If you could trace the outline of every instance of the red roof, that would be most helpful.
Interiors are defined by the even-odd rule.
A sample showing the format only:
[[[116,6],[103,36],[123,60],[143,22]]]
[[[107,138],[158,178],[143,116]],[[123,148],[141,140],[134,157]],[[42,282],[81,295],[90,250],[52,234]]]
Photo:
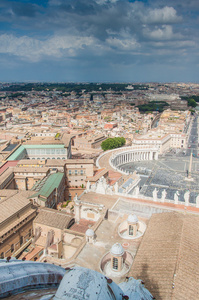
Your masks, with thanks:
[[[85,233],[88,228],[90,228],[90,226],[92,226],[96,223],[93,221],[84,219],[80,219],[79,224],[76,223],[69,229],[75,231],[82,233]]]
[[[16,161],[8,161],[0,167],[0,174],[1,174],[7,169],[10,167],[15,167],[17,165],[18,161],[19,160],[14,160]]]

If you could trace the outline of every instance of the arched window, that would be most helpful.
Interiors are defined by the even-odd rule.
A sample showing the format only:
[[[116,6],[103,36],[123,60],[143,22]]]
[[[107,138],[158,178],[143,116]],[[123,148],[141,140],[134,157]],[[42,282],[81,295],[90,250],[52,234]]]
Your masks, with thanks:
[[[118,270],[118,259],[114,257],[113,258],[113,269]]]

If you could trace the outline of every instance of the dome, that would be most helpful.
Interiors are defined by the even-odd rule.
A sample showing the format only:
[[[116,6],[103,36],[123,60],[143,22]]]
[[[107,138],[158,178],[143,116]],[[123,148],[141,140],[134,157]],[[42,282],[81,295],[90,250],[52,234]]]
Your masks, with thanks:
[[[91,237],[93,237],[95,234],[93,230],[91,229],[87,229],[86,234],[85,232],[86,236]]]
[[[81,267],[75,267],[67,271],[53,299],[54,300],[86,299],[91,300],[95,299],[102,300],[111,300],[115,299],[122,300],[123,298],[123,292],[119,286],[110,279],[108,279],[103,275],[96,271]]]
[[[52,285],[58,285],[64,276],[65,272],[65,269],[61,267],[52,264],[39,262],[27,261],[18,260],[11,258],[8,263],[7,259],[0,260],[0,289],[1,293],[0,298],[5,298],[12,294],[16,294],[20,293],[25,290],[34,289],[40,285],[45,288],[49,288],[51,284]]]
[[[124,294],[128,296],[130,298],[128,299],[138,300],[142,299],[146,300],[150,300],[154,298],[153,297],[150,292],[146,289],[140,280],[137,280],[132,277],[131,276],[128,280],[128,282],[123,282],[119,284],[119,287],[123,290]]]
[[[130,223],[138,223],[138,219],[136,215],[134,214],[135,215],[130,214],[128,217],[127,221]]]
[[[121,256],[124,254],[124,250],[121,244],[119,243],[117,243],[113,245],[110,251],[112,255],[116,255]]]

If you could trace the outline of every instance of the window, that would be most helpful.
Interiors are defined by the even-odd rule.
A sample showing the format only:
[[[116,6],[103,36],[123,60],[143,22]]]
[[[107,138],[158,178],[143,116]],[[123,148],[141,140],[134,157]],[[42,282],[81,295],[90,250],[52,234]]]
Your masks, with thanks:
[[[21,236],[20,239],[20,246],[22,246],[23,242],[23,236]]]
[[[114,257],[113,260],[113,268],[114,270],[118,270],[118,259]]]
[[[83,170],[81,170],[81,175],[83,175]]]
[[[12,244],[11,247],[11,253],[15,252],[14,251],[14,244]]]
[[[132,235],[133,237],[133,226],[131,225],[129,225],[129,235]]]
[[[4,257],[4,252],[2,252],[0,256],[1,259],[5,258]]]
[[[76,171],[78,170],[75,170],[75,174],[76,176],[78,172]]]
[[[72,173],[70,169],[69,171],[69,175],[73,174]]]

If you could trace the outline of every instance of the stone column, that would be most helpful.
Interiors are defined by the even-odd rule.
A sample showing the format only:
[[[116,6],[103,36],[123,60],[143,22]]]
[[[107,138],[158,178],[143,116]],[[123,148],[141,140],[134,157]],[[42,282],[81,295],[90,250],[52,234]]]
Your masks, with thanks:
[[[158,160],[158,152],[155,152],[155,160]]]
[[[149,160],[152,160],[152,151],[150,151],[149,158]]]

